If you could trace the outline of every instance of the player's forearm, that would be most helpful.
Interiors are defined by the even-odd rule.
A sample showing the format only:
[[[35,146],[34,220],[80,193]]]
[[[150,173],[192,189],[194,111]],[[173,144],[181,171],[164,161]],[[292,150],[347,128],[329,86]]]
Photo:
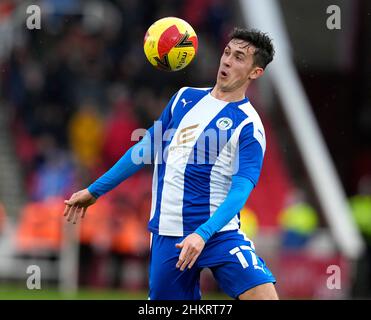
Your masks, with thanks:
[[[231,188],[225,200],[214,213],[211,218],[199,227],[195,232],[203,238],[206,243],[212,235],[217,232],[221,229],[242,209],[254,186],[252,182],[248,179],[243,177],[237,176],[233,176]]]
[[[88,187],[88,191],[96,198],[100,197],[111,190],[141,169],[147,162],[145,160],[151,157],[151,142],[150,138],[144,137],[142,140],[128,150],[112,168],[99,178],[92,184]]]

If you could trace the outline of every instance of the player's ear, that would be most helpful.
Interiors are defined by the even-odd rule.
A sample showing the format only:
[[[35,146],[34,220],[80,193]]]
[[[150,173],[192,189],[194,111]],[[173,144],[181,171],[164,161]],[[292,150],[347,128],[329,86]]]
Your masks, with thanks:
[[[262,76],[264,73],[264,69],[260,67],[255,67],[251,72],[249,76],[249,77],[251,80],[255,80]]]

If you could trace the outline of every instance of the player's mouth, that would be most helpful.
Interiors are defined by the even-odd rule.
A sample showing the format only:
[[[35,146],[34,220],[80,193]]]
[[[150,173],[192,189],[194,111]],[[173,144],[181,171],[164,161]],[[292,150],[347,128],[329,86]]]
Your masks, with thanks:
[[[222,70],[221,69],[219,73],[221,78],[225,78],[228,77],[228,73],[226,71]]]

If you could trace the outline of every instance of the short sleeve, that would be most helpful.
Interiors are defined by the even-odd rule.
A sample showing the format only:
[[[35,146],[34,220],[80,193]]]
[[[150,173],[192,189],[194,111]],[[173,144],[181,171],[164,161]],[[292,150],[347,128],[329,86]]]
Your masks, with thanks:
[[[252,183],[256,186],[260,175],[263,162],[265,147],[265,138],[264,129],[255,127],[255,123],[251,122],[244,127],[241,131],[237,145],[235,166],[234,175],[244,177],[250,179]]]

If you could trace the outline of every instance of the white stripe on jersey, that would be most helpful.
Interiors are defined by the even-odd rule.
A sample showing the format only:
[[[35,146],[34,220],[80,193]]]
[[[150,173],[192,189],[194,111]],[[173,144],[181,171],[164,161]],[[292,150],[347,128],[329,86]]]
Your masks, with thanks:
[[[209,124],[215,117],[229,102],[218,100],[207,94],[185,115],[181,121],[169,146],[168,150],[177,147],[178,136],[182,134],[181,130],[188,127],[198,125],[192,131],[193,140],[184,143],[181,152],[177,152],[176,148],[174,152],[169,151],[165,169],[163,189],[162,193],[159,223],[159,235],[183,236],[183,206],[184,184],[184,175],[190,153],[193,152],[197,140],[201,134]]]
[[[155,156],[154,167],[153,177],[152,188],[152,198],[151,205],[150,220],[152,219],[155,213],[156,209],[157,196],[158,182],[158,154],[157,152]]]
[[[185,90],[189,88],[188,87],[184,87],[182,88],[178,91],[178,92],[177,96],[175,98],[171,107],[171,114],[173,114],[173,111],[179,99]]]

